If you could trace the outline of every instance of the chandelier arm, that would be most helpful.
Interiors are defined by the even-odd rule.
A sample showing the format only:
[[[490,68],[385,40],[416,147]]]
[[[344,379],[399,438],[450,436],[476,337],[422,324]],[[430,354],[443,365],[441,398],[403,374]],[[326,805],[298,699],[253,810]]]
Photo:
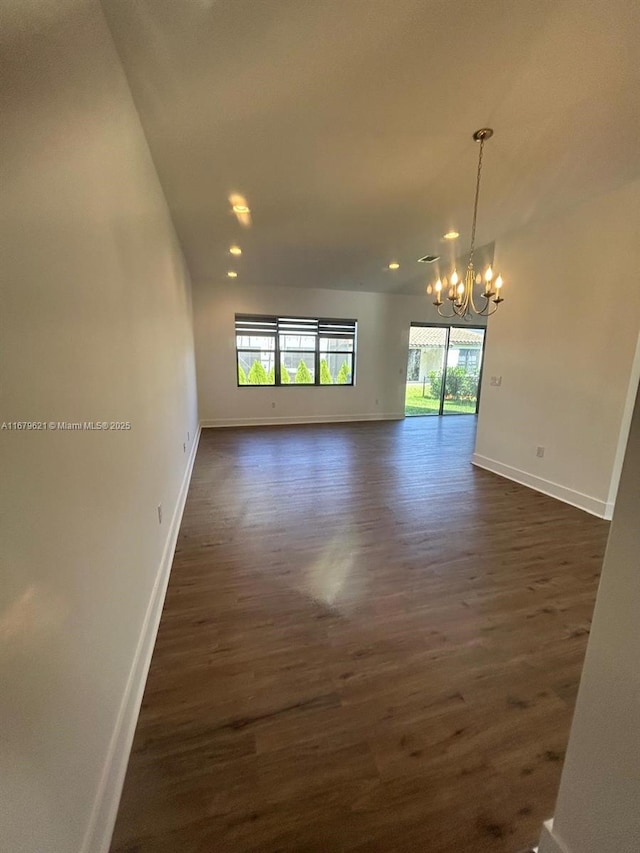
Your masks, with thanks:
[[[490,306],[490,302],[491,301],[487,300],[482,308],[476,312],[479,316],[488,316],[488,310]]]
[[[484,308],[479,310],[476,306],[473,294],[473,288],[472,286],[470,296],[470,300],[473,312],[476,314],[481,315]]]
[[[440,316],[446,319],[450,319],[454,317],[455,316],[456,316],[455,310],[452,314],[443,314],[441,310],[441,305],[436,305],[437,309],[439,316]]]
[[[496,305],[494,309],[491,311],[481,314],[481,316],[489,317],[496,313],[500,305]]]

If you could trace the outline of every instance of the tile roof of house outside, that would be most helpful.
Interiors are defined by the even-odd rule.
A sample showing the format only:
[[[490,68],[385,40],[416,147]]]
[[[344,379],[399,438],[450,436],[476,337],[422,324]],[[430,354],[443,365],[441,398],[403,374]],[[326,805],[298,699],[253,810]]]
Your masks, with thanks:
[[[410,332],[410,348],[418,348],[436,346],[441,346],[443,342],[442,327],[432,327],[412,326]],[[469,344],[482,345],[484,337],[484,331],[479,331],[471,329],[463,329],[457,328],[455,331],[455,340],[452,340],[452,345],[461,344]]]

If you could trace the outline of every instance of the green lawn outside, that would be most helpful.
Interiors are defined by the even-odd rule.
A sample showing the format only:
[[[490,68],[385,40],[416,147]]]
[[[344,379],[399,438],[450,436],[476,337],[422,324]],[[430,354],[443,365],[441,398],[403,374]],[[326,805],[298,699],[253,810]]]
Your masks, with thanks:
[[[439,412],[439,400],[433,398],[429,396],[423,397],[422,384],[418,385],[407,385],[405,403],[405,415],[410,416],[428,415],[433,414],[437,415]],[[475,414],[476,408],[476,400],[467,400],[457,401],[445,399],[444,410],[444,414]],[[425,393],[429,395],[428,384]]]

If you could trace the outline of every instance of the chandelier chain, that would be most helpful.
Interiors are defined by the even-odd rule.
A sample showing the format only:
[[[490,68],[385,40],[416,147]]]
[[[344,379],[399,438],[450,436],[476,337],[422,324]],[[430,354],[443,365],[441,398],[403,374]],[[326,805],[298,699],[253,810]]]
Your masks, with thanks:
[[[470,267],[472,265],[475,246],[476,227],[478,207],[483,155],[484,138],[480,138],[480,148],[478,162],[476,185],[473,216],[469,262]]]

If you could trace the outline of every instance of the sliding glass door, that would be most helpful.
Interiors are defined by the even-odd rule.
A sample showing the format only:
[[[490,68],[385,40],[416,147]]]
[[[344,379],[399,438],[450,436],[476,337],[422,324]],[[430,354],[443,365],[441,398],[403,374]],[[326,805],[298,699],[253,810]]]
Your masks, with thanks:
[[[477,413],[480,374],[485,332],[483,328],[451,327],[449,337],[446,362],[446,374],[443,401],[443,414],[473,414]]]
[[[410,332],[405,411],[406,416],[427,415],[476,414],[478,407],[478,397],[484,344],[485,328],[479,327],[439,326],[412,324]]]
[[[405,410],[405,415],[439,415],[441,408],[440,394],[434,383],[434,377],[442,375],[444,369],[448,337],[448,330],[442,327],[412,326],[410,330],[410,335]]]

